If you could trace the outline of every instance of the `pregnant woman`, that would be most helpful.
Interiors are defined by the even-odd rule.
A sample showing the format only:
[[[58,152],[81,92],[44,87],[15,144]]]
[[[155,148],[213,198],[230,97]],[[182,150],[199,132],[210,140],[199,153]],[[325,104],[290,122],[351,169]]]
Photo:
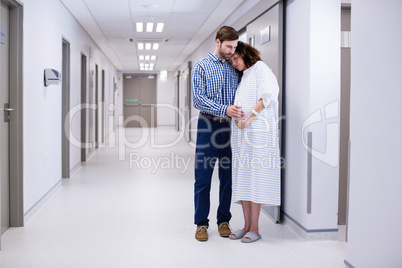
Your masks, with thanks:
[[[233,240],[241,239],[242,242],[249,243],[254,242],[261,238],[258,223],[261,205],[280,205],[280,156],[278,140],[278,100],[279,88],[277,80],[270,68],[261,60],[259,51],[250,45],[239,41],[235,53],[231,59],[232,66],[239,71],[242,78],[235,95],[235,104],[241,106],[246,116],[241,119],[232,121],[232,135],[231,139],[232,149],[232,198],[234,203],[241,203],[243,211],[245,224],[243,229],[232,232],[229,238]]]

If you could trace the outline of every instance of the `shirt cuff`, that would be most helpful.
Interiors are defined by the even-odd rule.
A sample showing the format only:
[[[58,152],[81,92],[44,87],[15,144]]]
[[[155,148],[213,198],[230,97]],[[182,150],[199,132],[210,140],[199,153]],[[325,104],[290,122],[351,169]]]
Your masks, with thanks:
[[[225,105],[223,105],[220,113],[222,115],[219,117],[227,117],[227,110],[229,106]]]

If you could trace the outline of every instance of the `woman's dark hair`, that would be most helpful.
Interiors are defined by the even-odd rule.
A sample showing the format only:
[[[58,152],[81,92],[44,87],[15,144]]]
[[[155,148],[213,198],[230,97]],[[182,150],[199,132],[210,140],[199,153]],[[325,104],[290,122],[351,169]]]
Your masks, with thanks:
[[[222,42],[227,41],[231,41],[238,40],[239,36],[238,32],[233,28],[229,26],[223,26],[217,31],[215,40],[218,39]]]
[[[255,48],[248,44],[241,41],[239,41],[235,51],[235,53],[239,55],[243,60],[246,68],[249,68],[255,64],[256,62],[261,61],[260,54],[260,52]]]

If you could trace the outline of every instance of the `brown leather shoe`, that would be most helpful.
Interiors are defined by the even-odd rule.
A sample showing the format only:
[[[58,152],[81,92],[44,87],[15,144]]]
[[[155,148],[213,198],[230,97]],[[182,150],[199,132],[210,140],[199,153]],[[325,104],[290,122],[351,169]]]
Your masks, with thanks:
[[[207,232],[208,226],[202,225],[199,226],[198,225],[196,230],[195,237],[198,241],[207,241],[208,239],[208,234]]]
[[[229,236],[231,233],[230,227],[228,223],[227,222],[223,222],[218,225],[218,229],[221,237],[229,237]]]

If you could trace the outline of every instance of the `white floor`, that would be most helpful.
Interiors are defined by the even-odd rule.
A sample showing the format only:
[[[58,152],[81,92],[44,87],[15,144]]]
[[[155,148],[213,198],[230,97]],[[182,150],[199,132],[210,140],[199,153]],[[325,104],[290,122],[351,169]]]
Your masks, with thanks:
[[[218,178],[214,176],[211,194],[211,205],[209,238],[208,242],[199,242],[194,239],[195,226],[193,222],[193,162],[194,148],[183,139],[177,139],[176,132],[171,128],[156,128],[153,141],[144,133],[145,145],[138,148],[111,148],[110,144],[98,150],[70,179],[65,179],[31,214],[24,227],[18,228],[11,228],[2,235],[2,248],[0,252],[0,267],[5,268],[30,267],[214,267],[344,267],[345,251],[345,241],[306,241],[298,236],[287,226],[274,223],[262,213],[260,220],[260,231],[262,239],[252,244],[246,244],[220,237],[215,224],[218,199]],[[132,147],[138,144],[140,133],[139,129],[119,130],[120,141],[126,136],[126,144]],[[241,228],[243,223],[241,207],[235,203],[232,207],[233,218],[230,223],[233,229]],[[154,148],[165,144],[165,148]],[[176,145],[168,144],[178,140]]]

